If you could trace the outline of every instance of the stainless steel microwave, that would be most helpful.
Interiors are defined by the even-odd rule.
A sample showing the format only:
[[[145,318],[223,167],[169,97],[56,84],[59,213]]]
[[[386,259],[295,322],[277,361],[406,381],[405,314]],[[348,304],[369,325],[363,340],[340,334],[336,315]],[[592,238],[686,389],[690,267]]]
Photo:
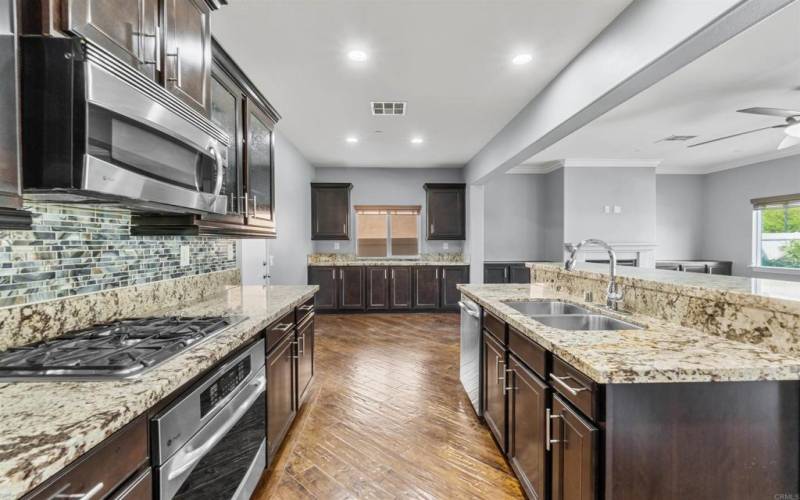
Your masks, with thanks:
[[[114,202],[131,209],[152,212],[226,213],[227,197],[220,195],[227,167],[226,155],[230,139],[222,129],[158,85],[98,46],[78,39],[23,37],[22,42],[22,172],[25,197],[64,202]]]

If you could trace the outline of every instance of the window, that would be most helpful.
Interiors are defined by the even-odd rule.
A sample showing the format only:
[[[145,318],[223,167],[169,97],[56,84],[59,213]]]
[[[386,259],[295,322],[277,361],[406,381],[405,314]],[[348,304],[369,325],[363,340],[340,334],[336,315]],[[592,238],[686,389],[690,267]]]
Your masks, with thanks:
[[[764,268],[800,269],[800,194],[756,199],[752,200],[754,211],[754,266]]]
[[[419,223],[420,206],[366,206],[355,206],[356,221],[357,257],[368,257],[415,256],[419,255]]]

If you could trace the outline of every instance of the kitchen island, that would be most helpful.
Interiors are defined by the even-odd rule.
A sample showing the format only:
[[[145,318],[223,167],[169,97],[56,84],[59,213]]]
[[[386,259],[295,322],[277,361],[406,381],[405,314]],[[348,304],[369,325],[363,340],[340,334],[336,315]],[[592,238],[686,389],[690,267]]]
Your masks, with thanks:
[[[659,271],[627,269],[620,281],[627,299],[621,308],[627,312],[611,311],[601,304],[608,278],[602,267],[584,264],[571,274],[552,264],[535,264],[532,285],[461,285],[459,291],[482,307],[481,366],[481,406],[486,423],[530,497],[631,499],[650,498],[771,498],[800,491],[800,360],[775,326],[773,340],[757,338],[756,332],[770,331],[756,321],[791,314],[794,306],[784,293],[780,298],[743,294],[732,284],[703,288],[695,275],[690,283],[659,283]],[[513,307],[521,302],[552,302],[565,303],[633,325],[634,329],[584,331],[552,328]],[[723,318],[735,310],[737,321],[728,321],[727,335],[720,332]],[[683,312],[649,313],[671,307],[665,296]],[[709,316],[718,320],[690,325],[686,318],[698,320]],[[712,301],[717,307],[700,306],[699,300]]]
[[[139,377],[128,379],[76,382],[54,381],[0,383],[0,498],[15,498],[42,484],[111,436],[153,408],[240,348],[254,341],[269,325],[294,311],[296,307],[310,300],[316,291],[315,286],[252,286],[226,285],[199,301],[184,301],[160,310],[145,310],[148,315],[220,316],[244,316],[244,320],[201,344],[190,348]],[[90,297],[87,301],[98,304],[97,300]],[[118,301],[108,306],[118,306]]]

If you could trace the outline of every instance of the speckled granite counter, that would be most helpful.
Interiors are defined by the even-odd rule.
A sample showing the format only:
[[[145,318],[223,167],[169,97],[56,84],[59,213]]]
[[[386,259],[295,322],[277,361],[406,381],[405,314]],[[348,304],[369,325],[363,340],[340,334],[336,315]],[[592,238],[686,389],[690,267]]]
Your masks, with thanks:
[[[461,292],[541,345],[574,366],[599,383],[639,383],[725,381],[800,380],[800,358],[773,352],[761,346],[724,338],[656,319],[647,315],[601,312],[647,327],[643,330],[578,332],[561,330],[544,326],[510,307],[503,302],[536,299],[556,299],[578,303],[573,297],[551,285],[539,283],[530,285],[458,285]],[[601,311],[601,306],[582,304],[597,311]]]
[[[375,259],[363,258],[348,254],[314,254],[308,256],[308,266],[394,266],[398,267],[405,266],[445,266],[449,265],[456,266],[467,265],[469,264],[462,254],[453,254],[439,253],[437,254],[423,254],[419,258],[409,259],[385,259],[387,258]]]
[[[187,351],[136,379],[95,382],[70,382],[0,383],[0,498],[16,498],[41,483],[184,384],[254,337],[262,328],[314,295],[317,286],[229,286],[223,292],[205,300],[185,306],[171,307],[160,312],[164,315],[247,315],[247,319],[206,342]]]

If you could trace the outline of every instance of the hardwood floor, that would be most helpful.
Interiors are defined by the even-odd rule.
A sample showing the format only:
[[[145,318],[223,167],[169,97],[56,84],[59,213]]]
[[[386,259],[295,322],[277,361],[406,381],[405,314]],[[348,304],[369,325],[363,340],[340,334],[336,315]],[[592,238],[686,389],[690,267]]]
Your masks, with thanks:
[[[477,420],[458,380],[459,363],[458,314],[361,314],[357,315],[318,315],[316,319],[316,377],[308,399],[276,459],[272,471],[265,475],[253,498],[260,500],[275,499],[426,498],[457,499],[470,498],[513,499],[524,498],[518,482],[496,447],[489,433]]]

